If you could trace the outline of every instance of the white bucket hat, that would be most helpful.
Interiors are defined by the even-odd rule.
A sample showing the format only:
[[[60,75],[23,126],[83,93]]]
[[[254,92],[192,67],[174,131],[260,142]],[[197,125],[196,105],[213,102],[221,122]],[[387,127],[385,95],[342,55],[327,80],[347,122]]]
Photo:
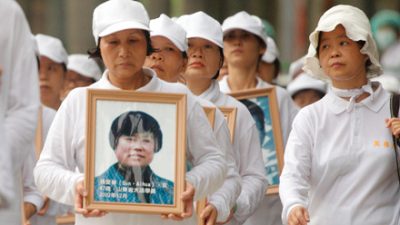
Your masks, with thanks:
[[[223,33],[225,34],[231,30],[236,29],[241,29],[251,33],[257,36],[262,39],[267,46],[267,44],[266,40],[267,36],[264,26],[261,19],[255,15],[251,15],[244,11],[241,11],[232,16],[229,17],[224,20],[222,26]]]
[[[136,29],[149,30],[149,17],[146,10],[142,4],[136,1],[128,0],[110,0],[103,3],[96,7],[93,13],[93,21],[92,25],[93,35],[97,44],[99,38],[122,30],[131,29]]]
[[[150,30],[151,30],[150,34],[152,37],[155,36],[162,36],[169,39],[179,50],[183,52],[187,50],[187,44],[186,33],[184,29],[165,14],[161,14],[160,17],[151,20],[150,23]]]
[[[60,63],[64,63],[66,66],[68,63],[68,55],[61,41],[57,38],[50,36],[42,34],[37,34],[35,37],[37,44],[39,55],[42,55],[47,57],[55,62]]]
[[[277,46],[275,42],[271,37],[267,37],[266,44],[267,42],[267,48],[261,59],[263,59],[261,60],[268,63],[272,63],[276,60],[275,59],[279,57],[279,52]]]
[[[303,72],[296,78],[291,82],[289,83],[287,87],[287,91],[289,92],[290,96],[292,96],[298,92],[302,90],[310,89],[319,91],[323,93],[326,93],[327,83],[323,81],[314,78],[307,74]]]
[[[222,48],[223,48],[223,35],[220,23],[212,17],[201,11],[188,15],[185,15],[178,18],[176,22],[183,27],[186,32],[186,38],[192,38],[196,37],[205,39],[212,42]]]
[[[339,23],[345,28],[347,37],[354,41],[364,41],[365,43],[360,52],[369,56],[371,63],[367,70],[367,77],[369,78],[380,75],[383,72],[379,63],[379,58],[377,48],[375,42],[372,37],[371,27],[368,19],[364,12],[355,7],[347,5],[338,5],[331,8],[322,15],[315,30],[309,35],[310,44],[306,58],[305,66],[303,67],[304,71],[317,78],[322,79],[329,79],[320,66],[317,56],[317,52],[319,33],[322,32],[328,32],[334,30]]]
[[[89,58],[89,55],[81,54],[73,54],[68,57],[68,62],[67,69],[70,70],[74,71],[86,77],[92,78],[97,81],[101,78],[102,73],[100,68],[97,63],[93,59]]]

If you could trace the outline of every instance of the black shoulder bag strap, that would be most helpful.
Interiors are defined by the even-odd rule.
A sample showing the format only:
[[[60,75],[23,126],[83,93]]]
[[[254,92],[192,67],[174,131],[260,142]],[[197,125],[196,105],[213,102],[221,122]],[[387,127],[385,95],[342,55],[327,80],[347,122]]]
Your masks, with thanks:
[[[398,117],[400,100],[400,95],[396,94],[392,94],[390,100],[390,108],[391,116],[392,118],[397,117]],[[395,151],[395,158],[397,170],[397,172],[399,183],[400,185],[400,175],[399,166],[398,149],[399,139],[398,139],[393,135],[392,134],[394,153]]]

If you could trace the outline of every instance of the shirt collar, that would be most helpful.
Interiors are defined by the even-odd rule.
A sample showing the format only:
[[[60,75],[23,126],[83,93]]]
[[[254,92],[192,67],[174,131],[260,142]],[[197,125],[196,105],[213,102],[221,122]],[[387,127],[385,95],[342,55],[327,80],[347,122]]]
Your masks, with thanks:
[[[136,90],[137,91],[144,91],[142,92],[151,91],[156,91],[160,89],[161,83],[159,79],[157,77],[155,71],[149,68],[144,67],[143,70],[144,74],[145,74],[151,77],[151,80],[144,86]],[[97,82],[100,87],[102,88],[114,90],[119,90],[122,88],[117,87],[110,82],[108,78],[108,70],[106,69],[103,74],[100,80]]]
[[[201,94],[199,96],[200,98],[207,99],[207,100],[212,102],[216,102],[220,94],[221,94],[220,89],[218,82],[219,81],[213,80],[209,88]]]
[[[383,106],[387,101],[388,96],[389,98],[389,93],[384,90],[380,84],[376,82],[372,82],[374,86],[375,85],[378,85],[377,89],[375,90],[373,98],[371,95],[369,96],[365,99],[358,103],[355,103],[355,106],[365,105],[367,108],[374,112],[378,112]],[[332,91],[328,91],[327,96],[326,96],[328,100],[329,105],[329,109],[335,114],[339,114],[345,111],[349,103],[349,101],[335,95]]]

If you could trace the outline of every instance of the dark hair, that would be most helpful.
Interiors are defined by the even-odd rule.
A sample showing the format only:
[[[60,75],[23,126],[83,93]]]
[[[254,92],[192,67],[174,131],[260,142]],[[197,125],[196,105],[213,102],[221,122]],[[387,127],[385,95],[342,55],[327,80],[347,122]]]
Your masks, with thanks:
[[[162,133],[159,125],[157,121],[153,117],[148,114],[141,111],[128,111],[118,116],[112,123],[109,134],[109,140],[111,147],[115,150],[119,139],[121,135],[131,136],[135,134],[140,133],[149,132],[153,134],[155,143],[155,147],[154,152],[158,152],[162,146]]]
[[[239,100],[246,106],[253,118],[256,124],[257,130],[258,130],[261,144],[263,143],[263,139],[265,135],[265,131],[264,124],[265,118],[263,110],[255,103],[251,101],[246,99]]]
[[[277,78],[280,72],[281,68],[281,66],[280,61],[277,57],[273,62],[275,68],[274,73],[274,78]]]
[[[219,47],[219,51],[221,58],[220,62],[220,66],[216,73],[212,78],[214,80],[216,80],[219,76],[220,69],[221,69],[224,63],[224,61],[223,48]]]
[[[88,55],[89,53],[89,58],[98,58],[102,59],[101,54],[100,48],[99,47],[101,38],[99,36],[97,43],[98,43],[96,47],[95,48],[91,48],[87,50]],[[150,32],[146,30],[143,30],[143,32],[145,36],[147,48],[146,56],[147,56],[151,55],[154,51],[154,50],[151,43]]]

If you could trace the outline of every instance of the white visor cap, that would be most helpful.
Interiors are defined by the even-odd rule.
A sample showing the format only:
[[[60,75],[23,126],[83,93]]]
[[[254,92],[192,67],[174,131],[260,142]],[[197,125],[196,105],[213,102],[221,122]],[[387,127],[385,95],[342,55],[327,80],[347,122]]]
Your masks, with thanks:
[[[92,27],[93,31],[93,35],[95,39],[96,44],[98,44],[98,38],[120,31],[128,29],[138,29],[145,30],[149,31],[149,17],[146,10],[142,4],[136,1],[128,0],[110,0],[101,4],[94,9]]]
[[[266,44],[267,42],[267,48],[265,52],[262,57],[262,61],[269,63],[273,63],[279,56],[279,52],[277,46],[275,42],[271,37],[267,37]]]
[[[86,77],[92,78],[97,81],[101,78],[102,73],[100,68],[97,63],[93,59],[89,58],[89,55],[81,54],[73,54],[68,57],[68,62],[67,69],[70,70],[74,71]]]
[[[183,27],[186,32],[186,38],[202,38],[212,42],[223,49],[223,35],[220,23],[212,17],[201,11],[188,15],[185,15],[178,18],[176,22]]]
[[[288,84],[287,89],[287,90],[292,97],[297,93],[302,90],[310,89],[319,91],[323,93],[326,93],[327,83],[323,81],[316,79],[305,73],[301,73],[298,77]]]
[[[66,66],[68,63],[68,55],[61,41],[57,38],[50,36],[42,34],[37,34],[35,37],[37,44],[39,55],[48,57],[50,59],[57,63],[64,63]]]
[[[370,78],[382,74],[382,70],[379,61],[378,51],[374,40],[372,37],[371,27],[368,19],[364,12],[357,8],[349,5],[337,5],[326,11],[321,17],[315,30],[309,35],[310,44],[303,69],[305,71],[311,75],[319,79],[329,79],[320,66],[317,56],[317,49],[319,42],[319,32],[328,32],[334,30],[339,23],[345,28],[347,37],[354,41],[364,41],[365,43],[360,52],[369,56],[371,63],[367,70],[367,77]]]
[[[187,50],[188,46],[187,44],[186,33],[184,29],[165,14],[161,14],[160,17],[151,20],[150,23],[150,36],[162,36],[170,40],[180,51],[184,52]]]
[[[259,37],[267,45],[266,39],[267,37],[264,26],[261,19],[255,15],[251,15],[244,11],[241,11],[232,16],[229,17],[224,20],[222,26],[223,33],[225,34],[230,31],[235,29],[239,29],[244,30],[253,34]]]

